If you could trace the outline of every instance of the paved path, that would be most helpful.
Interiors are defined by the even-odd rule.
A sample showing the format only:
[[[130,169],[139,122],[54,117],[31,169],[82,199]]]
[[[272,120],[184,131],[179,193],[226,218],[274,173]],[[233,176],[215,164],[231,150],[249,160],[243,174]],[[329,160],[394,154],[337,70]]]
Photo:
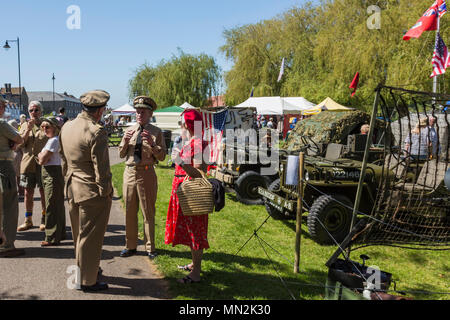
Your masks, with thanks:
[[[39,231],[41,205],[38,191],[36,188],[35,195],[33,222],[35,226],[32,230],[17,233],[16,247],[25,249],[26,255],[21,257],[13,258],[0,258],[0,299],[32,299],[55,300],[116,300],[169,299],[167,292],[167,284],[158,273],[155,266],[143,253],[129,258],[120,258],[119,253],[123,249],[125,236],[124,213],[120,198],[114,197],[111,212],[109,223],[105,237],[101,265],[104,274],[98,279],[109,284],[109,290],[99,293],[84,293],[80,291],[68,289],[67,284],[74,273],[66,273],[69,267],[75,265],[72,236],[70,230],[70,221],[66,204],[66,210],[67,240],[57,247],[41,248],[40,243],[44,238],[44,233]],[[24,221],[24,203],[19,202],[19,225]],[[111,147],[111,165],[119,162],[116,149]]]

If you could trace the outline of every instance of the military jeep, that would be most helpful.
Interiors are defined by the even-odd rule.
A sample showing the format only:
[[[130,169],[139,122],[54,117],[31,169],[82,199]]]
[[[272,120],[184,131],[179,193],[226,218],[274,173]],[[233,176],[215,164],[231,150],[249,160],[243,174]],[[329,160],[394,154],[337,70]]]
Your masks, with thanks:
[[[259,187],[268,188],[271,183],[279,177],[278,172],[278,168],[268,161],[272,156],[278,159],[278,153],[270,147],[266,143],[260,144],[260,131],[256,139],[257,143],[252,143],[248,141],[239,142],[237,141],[228,141],[222,145],[222,151],[225,160],[223,164],[210,171],[211,175],[223,183],[227,187],[235,191],[237,199],[242,203],[249,205],[260,205],[264,204],[263,200],[258,192]],[[268,159],[261,159],[260,154],[262,154]]]
[[[353,206],[360,177],[363,157],[368,136],[360,134],[361,125],[369,123],[370,117],[367,113],[359,111],[349,111],[347,112],[324,112],[299,122],[280,151],[280,178],[276,180],[267,188],[259,188],[258,192],[264,200],[266,209],[271,216],[276,219],[295,219],[299,187],[295,184],[290,185],[286,183],[287,178],[299,172],[288,172],[289,161],[299,161],[289,156],[298,156],[301,151],[305,152],[305,179],[307,183],[304,188],[303,207],[308,213],[307,224],[311,237],[320,244],[335,244],[330,235],[337,241],[342,241],[348,233],[351,225]],[[391,138],[390,134],[381,130],[382,126],[378,126],[376,130],[369,158],[370,163],[367,167],[360,209],[363,212],[370,212],[375,201],[376,191],[382,176],[385,151],[382,145]]]

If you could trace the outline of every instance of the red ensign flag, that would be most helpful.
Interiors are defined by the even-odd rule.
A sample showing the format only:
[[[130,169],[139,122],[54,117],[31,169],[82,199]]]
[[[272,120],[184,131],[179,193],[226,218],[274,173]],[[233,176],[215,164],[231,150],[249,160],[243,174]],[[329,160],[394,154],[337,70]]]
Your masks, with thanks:
[[[359,72],[357,72],[350,86],[348,87],[351,89],[353,89],[352,96],[352,98],[355,94],[358,86],[359,80]]]

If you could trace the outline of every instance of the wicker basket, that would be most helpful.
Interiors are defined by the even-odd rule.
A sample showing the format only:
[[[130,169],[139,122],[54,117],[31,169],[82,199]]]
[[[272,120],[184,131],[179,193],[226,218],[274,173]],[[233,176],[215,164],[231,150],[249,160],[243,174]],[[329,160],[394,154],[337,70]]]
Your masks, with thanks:
[[[183,215],[188,216],[192,216],[208,214],[214,212],[214,206],[213,187],[204,174],[202,178],[194,178],[191,180],[185,179],[180,185],[177,191],[179,201]]]

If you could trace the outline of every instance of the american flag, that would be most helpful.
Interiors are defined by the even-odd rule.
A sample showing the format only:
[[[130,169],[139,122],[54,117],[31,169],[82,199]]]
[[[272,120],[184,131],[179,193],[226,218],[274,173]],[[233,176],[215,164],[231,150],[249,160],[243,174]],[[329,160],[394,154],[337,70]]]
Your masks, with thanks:
[[[216,163],[219,157],[221,142],[222,142],[223,132],[225,126],[228,113],[228,110],[218,111],[220,112],[201,111],[203,119],[204,139],[209,142],[210,152],[210,156],[209,163]]]
[[[436,37],[435,48],[432,60],[433,70],[433,72],[430,77],[431,78],[441,74],[445,73],[447,67],[450,66],[450,56],[447,48],[444,42],[439,33],[440,32],[437,32]]]

